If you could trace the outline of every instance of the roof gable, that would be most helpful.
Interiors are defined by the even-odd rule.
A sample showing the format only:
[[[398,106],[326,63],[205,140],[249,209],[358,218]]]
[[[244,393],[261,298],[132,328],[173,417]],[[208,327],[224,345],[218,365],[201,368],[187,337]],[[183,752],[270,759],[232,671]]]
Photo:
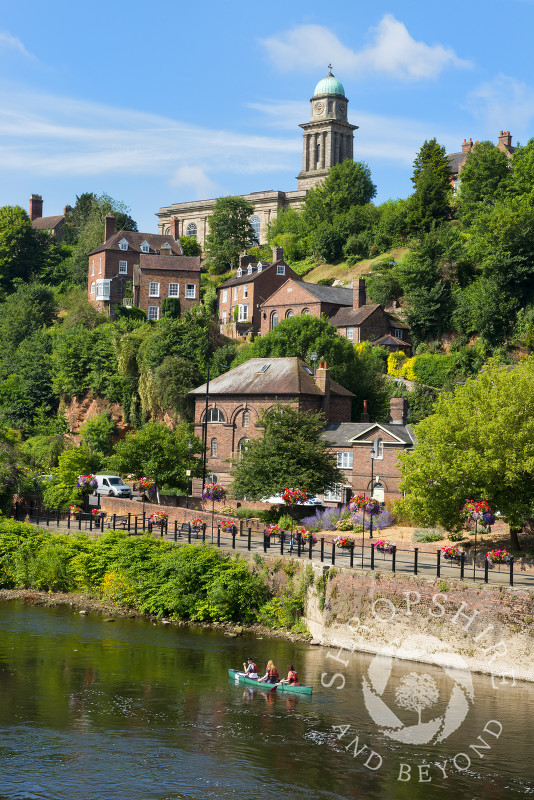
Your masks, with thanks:
[[[396,426],[390,425],[386,426],[380,423],[370,423],[364,430],[357,433],[351,437],[348,441],[352,443],[369,443],[381,433],[386,435],[392,438],[389,441],[393,440],[399,443],[405,443],[405,439],[396,434],[392,429],[396,427],[400,429],[405,427],[403,426]],[[387,443],[388,439],[383,441]]]

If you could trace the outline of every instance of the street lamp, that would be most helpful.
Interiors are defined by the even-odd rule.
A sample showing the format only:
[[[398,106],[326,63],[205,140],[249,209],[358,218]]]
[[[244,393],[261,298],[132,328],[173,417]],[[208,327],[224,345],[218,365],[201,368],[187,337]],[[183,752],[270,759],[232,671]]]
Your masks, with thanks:
[[[373,445],[371,449],[370,455],[371,461],[371,473],[370,492],[370,496],[373,500],[374,474],[374,459],[379,457],[379,449],[380,437],[376,437],[373,441]],[[370,514],[370,531],[369,538],[373,539],[373,514]]]
[[[190,488],[191,464],[192,443],[191,439],[188,442],[188,459],[187,482],[186,506],[187,509],[188,507]]]

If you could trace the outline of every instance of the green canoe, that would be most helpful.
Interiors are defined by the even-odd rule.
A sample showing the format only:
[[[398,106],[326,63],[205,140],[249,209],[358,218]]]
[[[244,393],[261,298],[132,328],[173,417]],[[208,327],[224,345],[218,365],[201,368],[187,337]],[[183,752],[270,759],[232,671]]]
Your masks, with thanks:
[[[247,677],[244,672],[233,669],[228,669],[229,676],[235,683],[237,685],[241,684],[254,687],[258,689],[269,691],[276,689],[276,693],[285,692],[304,694],[312,694],[312,686],[306,685],[275,684],[271,684],[264,682],[260,682],[256,679],[252,679]]]

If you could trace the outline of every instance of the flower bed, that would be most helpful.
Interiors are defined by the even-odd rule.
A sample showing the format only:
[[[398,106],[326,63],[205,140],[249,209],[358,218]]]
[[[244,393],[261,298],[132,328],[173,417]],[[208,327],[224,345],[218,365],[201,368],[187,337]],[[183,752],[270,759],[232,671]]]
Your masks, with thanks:
[[[385,553],[392,553],[395,545],[391,542],[387,540],[378,540],[372,543],[372,545],[377,551]]]
[[[451,545],[440,548],[444,558],[451,561],[456,560],[461,560],[462,552],[457,546]]]
[[[496,564],[509,563],[512,557],[510,553],[505,549],[500,549],[487,552],[485,557],[487,561]]]
[[[342,549],[350,549],[355,543],[353,538],[347,537],[338,536],[333,539],[335,546]]]
[[[301,503],[304,503],[308,499],[308,495],[305,489],[301,488],[294,489],[290,488],[286,488],[282,494],[282,498],[287,505],[289,506]]]

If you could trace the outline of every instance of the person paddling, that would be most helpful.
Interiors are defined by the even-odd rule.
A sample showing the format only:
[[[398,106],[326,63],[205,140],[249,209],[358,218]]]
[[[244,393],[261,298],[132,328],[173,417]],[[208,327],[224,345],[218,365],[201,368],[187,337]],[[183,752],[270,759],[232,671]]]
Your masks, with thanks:
[[[266,673],[263,677],[258,679],[260,683],[261,682],[266,682],[271,684],[275,684],[279,682],[280,677],[277,669],[274,664],[272,660],[269,660],[267,664]]]
[[[243,662],[243,668],[247,677],[253,679],[258,679],[257,671],[258,673],[257,667],[252,658],[248,656],[247,663]]]
[[[293,665],[291,664],[287,666],[288,674],[286,678],[279,681],[280,685],[281,684],[299,685],[299,681],[298,674]]]

